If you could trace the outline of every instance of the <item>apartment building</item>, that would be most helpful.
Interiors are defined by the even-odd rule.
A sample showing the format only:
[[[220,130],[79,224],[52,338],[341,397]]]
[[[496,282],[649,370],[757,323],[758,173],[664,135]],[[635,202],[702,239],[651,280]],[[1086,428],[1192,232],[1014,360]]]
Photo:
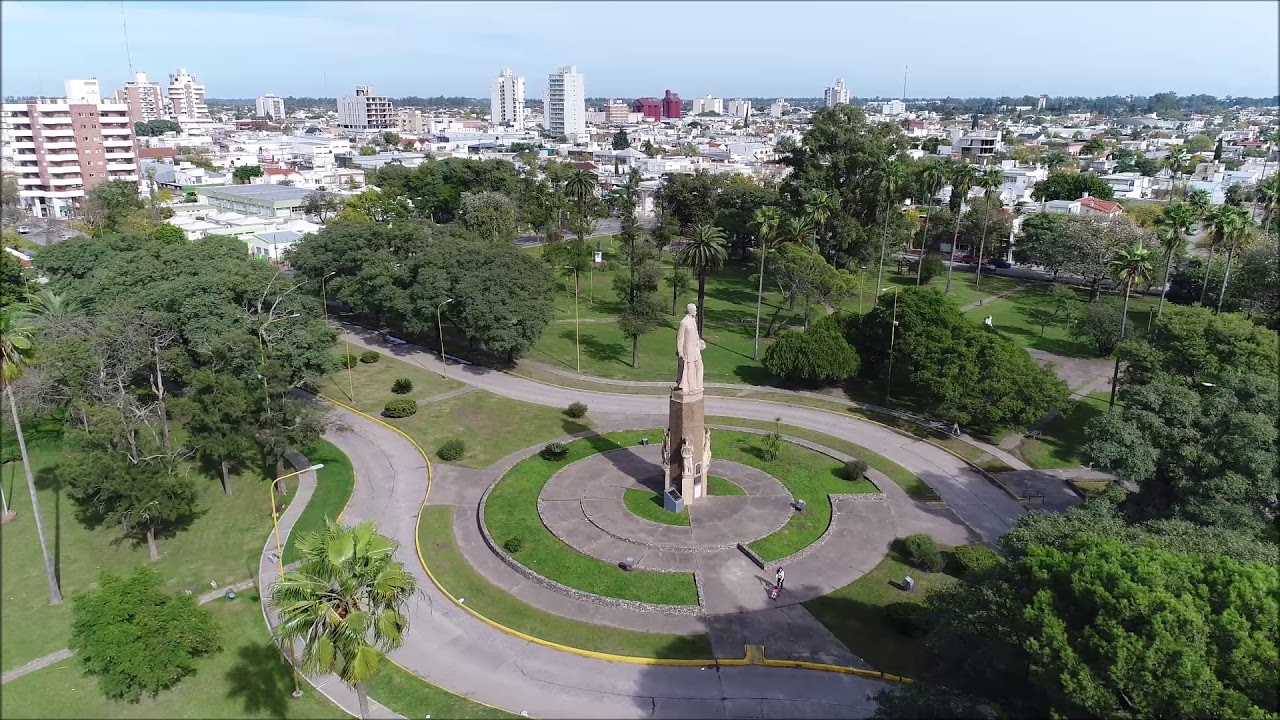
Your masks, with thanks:
[[[692,114],[695,116],[705,113],[712,112],[720,115],[724,115],[724,107],[722,99],[708,95],[694,100],[693,103]]]
[[[990,157],[1004,151],[1004,145],[1001,132],[997,130],[973,131],[966,133],[960,130],[952,132],[952,140],[953,152],[959,154],[963,157]]]
[[[827,87],[824,94],[825,102],[825,107],[829,108],[844,104],[849,104],[849,92],[847,87],[841,78],[838,78],[833,86]]]
[[[340,127],[349,130],[378,130],[395,129],[397,124],[390,98],[374,95],[372,85],[357,85],[354,96],[339,98],[337,102],[337,119]]]
[[[189,125],[208,125],[211,120],[205,100],[205,87],[197,82],[196,78],[190,74],[186,68],[178,68],[176,72],[169,76],[168,98],[171,105],[174,117],[185,128]]]
[[[523,130],[526,116],[525,99],[525,78],[514,75],[511,69],[505,69],[494,79],[491,97],[491,122],[496,125],[506,126],[518,130]]]
[[[258,117],[264,117],[274,120],[284,119],[286,113],[284,99],[273,94],[269,93],[257,98],[256,105],[256,113]]]
[[[108,180],[123,180],[136,183],[140,180],[137,145],[128,103],[102,100],[98,80],[66,80],[66,97],[53,99],[41,98],[25,103],[6,103],[0,106],[0,140],[11,154],[18,181],[20,202],[36,216],[62,218],[76,216],[88,190]]]
[[[146,122],[156,120],[172,119],[172,108],[159,83],[149,80],[145,72],[137,72],[133,81],[127,82],[123,89],[116,91],[114,99],[116,103],[124,103],[128,105],[130,118],[135,122]]]
[[[738,117],[745,118],[750,114],[751,108],[750,101],[741,98],[729,100],[726,105],[726,114],[733,117]]]
[[[608,124],[625,124],[629,122],[630,116],[630,108],[627,103],[621,100],[611,100],[607,105],[604,112],[604,121]]]
[[[425,115],[421,109],[415,108],[401,108],[396,113],[396,129],[401,133],[420,135],[427,132],[427,126],[431,119],[429,115]]]
[[[574,143],[578,137],[586,139],[585,77],[576,71],[576,66],[571,65],[558,68],[548,76],[548,84],[544,97],[544,126],[550,133],[567,137]]]

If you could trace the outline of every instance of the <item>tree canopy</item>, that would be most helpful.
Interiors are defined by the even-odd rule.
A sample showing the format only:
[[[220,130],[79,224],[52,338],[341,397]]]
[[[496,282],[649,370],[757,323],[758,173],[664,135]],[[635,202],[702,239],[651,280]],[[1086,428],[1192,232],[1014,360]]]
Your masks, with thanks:
[[[1047,201],[1056,200],[1080,200],[1087,192],[1089,196],[1107,200],[1114,200],[1114,191],[1110,185],[1098,176],[1088,173],[1064,172],[1053,172],[1045,180],[1037,182],[1033,188],[1033,197],[1037,200]]]

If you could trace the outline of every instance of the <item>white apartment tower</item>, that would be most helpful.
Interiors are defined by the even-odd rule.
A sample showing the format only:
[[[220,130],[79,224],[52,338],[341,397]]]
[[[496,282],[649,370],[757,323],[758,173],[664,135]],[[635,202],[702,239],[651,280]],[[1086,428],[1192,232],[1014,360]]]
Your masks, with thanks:
[[[511,69],[504,69],[493,81],[491,100],[491,122],[496,125],[507,126],[517,130],[523,130],[525,121],[525,81],[523,77],[515,76]]]
[[[723,100],[709,95],[707,96],[695,99],[693,103],[692,114],[696,116],[704,113],[711,112],[722,115],[724,111]]]
[[[355,96],[339,98],[337,102],[338,123],[341,128],[351,130],[379,130],[396,129],[397,119],[393,111],[392,103],[388,97],[374,95],[372,85],[358,85],[355,89]]]
[[[112,180],[139,181],[138,150],[128,104],[111,99],[103,102],[97,80],[67,80],[66,97],[0,105],[0,140],[18,176],[19,201],[36,216],[63,218],[77,215],[86,192],[98,184]]]
[[[210,122],[209,112],[205,102],[205,87],[197,82],[194,76],[189,73],[186,68],[178,68],[176,72],[169,76],[168,96],[175,119],[180,123],[206,123]]]
[[[726,114],[733,117],[740,117],[744,118],[749,115],[751,108],[750,101],[741,98],[729,100],[726,105]]]
[[[559,68],[549,75],[547,88],[544,97],[544,127],[552,134],[563,135],[573,141],[586,135],[585,77],[578,73],[575,66],[570,65]]]
[[[258,117],[264,117],[274,120],[282,119],[285,115],[285,107],[283,99],[273,94],[269,93],[257,98],[256,105],[256,113]]]
[[[126,103],[129,107],[129,113],[134,122],[142,122],[170,119],[172,114],[171,107],[158,82],[148,80],[146,73],[137,72],[133,81],[127,82],[122,90],[115,91],[115,102]]]
[[[825,107],[829,108],[844,104],[849,104],[849,92],[847,87],[841,78],[838,78],[833,86],[826,88],[825,93]]]

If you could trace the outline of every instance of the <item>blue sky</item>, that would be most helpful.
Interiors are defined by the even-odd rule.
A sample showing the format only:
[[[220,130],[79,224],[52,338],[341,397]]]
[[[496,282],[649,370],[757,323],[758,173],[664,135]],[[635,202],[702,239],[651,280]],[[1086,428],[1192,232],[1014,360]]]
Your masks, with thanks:
[[[1277,93],[1280,16],[1277,2],[955,2],[847,3],[753,2],[562,3],[260,2],[125,2],[133,67],[162,82],[180,65],[206,84],[209,97],[250,97],[271,91],[280,95],[339,96],[366,82],[388,96],[464,95],[487,98],[492,76],[506,66],[526,77],[528,98],[541,98],[547,72],[574,63],[586,77],[587,95],[631,98],[672,89],[684,96],[816,96],[839,75],[859,97],[900,95],[904,65],[909,66],[909,96],[976,96],[1149,94],[1165,90],[1218,95],[1264,95]],[[108,91],[130,78],[119,2],[5,2],[0,2],[0,94],[61,94],[65,78],[97,77]]]

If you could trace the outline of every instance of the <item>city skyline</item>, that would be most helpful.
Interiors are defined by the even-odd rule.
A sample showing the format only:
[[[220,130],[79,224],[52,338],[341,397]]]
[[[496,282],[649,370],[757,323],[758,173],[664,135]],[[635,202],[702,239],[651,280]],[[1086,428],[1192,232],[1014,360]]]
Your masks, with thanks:
[[[58,94],[66,78],[97,77],[105,91],[122,87],[136,70],[159,78],[185,66],[208,88],[209,98],[252,98],[270,91],[282,96],[342,97],[358,84],[376,84],[386,96],[487,96],[494,75],[505,67],[526,78],[544,78],[557,67],[573,64],[587,77],[588,96],[629,98],[656,95],[668,87],[687,97],[819,97],[835,78],[842,77],[854,97],[901,96],[904,66],[909,66],[907,96],[1148,95],[1164,91],[1222,96],[1270,96],[1278,92],[1276,3],[1109,3],[1102,23],[1095,4],[1075,3],[685,3],[678,6],[668,3],[630,3],[628,15],[673,21],[690,32],[654,33],[628,52],[618,52],[615,19],[604,3],[368,3],[357,6],[335,3],[126,3],[128,51],[119,3],[3,2],[2,93],[7,96]],[[797,41],[814,27],[849,27],[851,42],[790,44],[777,32],[791,30]],[[1203,28],[1222,25],[1223,18],[1250,19],[1231,24],[1231,37],[1210,45],[1195,42]],[[327,40],[336,27],[361,50],[336,59]],[[1177,47],[1205,56],[1192,62],[1170,55],[1170,41],[1181,33],[1187,37]],[[289,43],[265,42],[260,27],[288,29]],[[193,43],[181,30],[190,26],[217,42]],[[542,81],[529,83],[528,100],[542,99]],[[48,54],[51,45],[82,49]],[[1034,40],[1052,27],[1052,43]],[[725,42],[707,42],[707,27]]]

